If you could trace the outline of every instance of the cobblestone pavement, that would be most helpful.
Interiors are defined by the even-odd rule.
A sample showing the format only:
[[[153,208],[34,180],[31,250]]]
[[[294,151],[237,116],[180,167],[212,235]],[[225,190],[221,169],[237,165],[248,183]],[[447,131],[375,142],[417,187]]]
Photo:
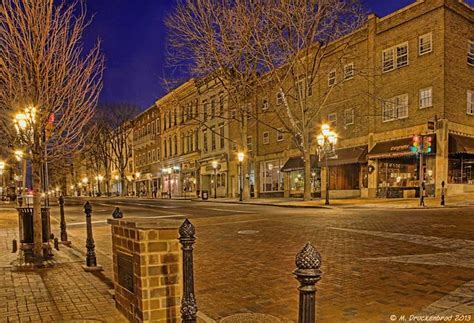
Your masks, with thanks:
[[[318,322],[386,322],[404,317],[408,320],[411,315],[472,315],[457,318],[463,321],[474,321],[474,247],[474,208],[414,210],[318,209],[292,209],[258,206],[242,206],[189,202],[159,202],[171,204],[147,204],[142,200],[123,207],[125,215],[159,217],[190,218],[196,227],[198,240],[195,246],[195,271],[196,291],[199,309],[213,319],[232,323],[232,318],[247,318],[246,314],[260,314],[266,321],[295,321],[297,316],[298,284],[293,275],[295,254],[310,240],[321,253],[323,278],[318,284]],[[110,273],[110,229],[103,219],[110,216],[114,202],[95,202],[94,233],[98,250],[98,260]],[[85,228],[78,222],[68,227],[73,242],[83,249]],[[69,206],[66,214],[73,214],[75,207]]]
[[[17,258],[16,254],[11,253],[11,240],[17,237],[17,215],[15,211],[2,208],[0,214],[0,322],[69,322],[78,320],[82,322],[86,320],[108,322],[126,322],[116,309],[114,302],[108,291],[111,287],[98,277],[90,273],[85,273],[81,267],[84,258],[78,256],[75,251],[63,246],[60,252],[55,252],[56,265],[52,268],[29,271],[14,271],[10,264]]]

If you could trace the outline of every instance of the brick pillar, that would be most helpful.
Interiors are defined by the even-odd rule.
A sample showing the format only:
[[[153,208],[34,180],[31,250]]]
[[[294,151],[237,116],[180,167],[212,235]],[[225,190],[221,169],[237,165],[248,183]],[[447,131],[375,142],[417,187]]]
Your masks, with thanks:
[[[108,223],[112,225],[114,282],[116,307],[130,322],[178,322],[180,318],[180,302],[182,294],[182,277],[181,273],[182,257],[178,240],[178,230],[181,221],[168,220],[126,219],[109,219]]]

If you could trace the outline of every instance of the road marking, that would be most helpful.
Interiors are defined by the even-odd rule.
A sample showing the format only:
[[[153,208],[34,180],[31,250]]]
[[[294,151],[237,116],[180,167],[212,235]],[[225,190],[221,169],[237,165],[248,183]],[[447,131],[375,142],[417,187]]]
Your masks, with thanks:
[[[249,213],[253,213],[255,212],[248,211],[238,210],[234,210],[215,208],[204,208],[207,210],[223,211],[227,212],[238,213],[246,213],[251,214]]]

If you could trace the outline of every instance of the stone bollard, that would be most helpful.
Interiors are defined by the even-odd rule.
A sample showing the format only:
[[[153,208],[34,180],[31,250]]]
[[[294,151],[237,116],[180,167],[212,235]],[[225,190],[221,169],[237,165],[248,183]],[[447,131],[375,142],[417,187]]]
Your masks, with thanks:
[[[87,254],[86,255],[86,265],[82,266],[84,270],[89,272],[94,271],[101,271],[103,270],[102,266],[98,266],[97,263],[95,249],[95,245],[93,237],[92,226],[91,220],[92,208],[91,204],[87,201],[84,205],[84,211],[86,215],[87,238],[86,241]]]
[[[295,262],[297,268],[293,273],[298,281],[300,282],[299,291],[299,310],[298,323],[315,323],[316,319],[316,288],[315,284],[321,279],[321,273],[320,269],[321,263],[321,257],[318,251],[308,242],[302,250],[297,254]]]
[[[60,218],[60,233],[61,243],[68,246],[72,244],[71,243],[68,239],[66,222],[65,218],[64,207],[64,198],[62,194],[59,198]]]
[[[181,317],[183,323],[197,323],[197,306],[195,298],[194,289],[193,264],[193,245],[195,242],[195,227],[187,218],[180,227],[179,230],[179,239],[182,246],[183,256],[183,296],[181,304]]]

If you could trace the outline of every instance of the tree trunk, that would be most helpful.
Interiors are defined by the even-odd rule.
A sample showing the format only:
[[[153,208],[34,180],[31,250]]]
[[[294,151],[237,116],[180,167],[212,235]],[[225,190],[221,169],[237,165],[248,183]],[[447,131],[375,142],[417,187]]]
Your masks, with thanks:
[[[121,176],[121,189],[120,196],[126,196],[126,193],[128,193],[128,187],[125,187],[126,185],[125,177],[122,173]]]
[[[248,136],[248,123],[247,116],[242,113],[241,116],[241,139],[242,151],[244,154],[244,160],[242,163],[243,184],[242,193],[242,198],[244,201],[250,199],[250,157],[251,159],[250,153],[248,150],[247,140]]]
[[[41,183],[41,160],[39,154],[34,154],[32,160],[33,193],[33,241],[34,245],[33,252],[34,256],[39,259],[43,257],[42,248],[42,230],[41,207],[41,195],[40,191]]]
[[[308,149],[304,151],[304,200],[306,201],[311,200],[311,158],[309,149]]]

